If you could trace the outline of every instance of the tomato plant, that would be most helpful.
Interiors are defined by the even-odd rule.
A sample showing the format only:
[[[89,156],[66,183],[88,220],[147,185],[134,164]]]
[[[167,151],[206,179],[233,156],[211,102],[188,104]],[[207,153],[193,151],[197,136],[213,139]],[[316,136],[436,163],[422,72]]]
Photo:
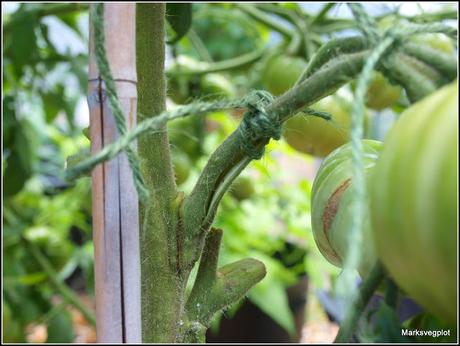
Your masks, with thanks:
[[[428,33],[424,34],[412,36],[408,39],[414,43],[418,43],[422,45],[426,45],[442,53],[451,54],[456,50],[451,39],[445,35],[437,33]],[[399,17],[390,15],[385,17],[379,21],[378,25],[381,30],[384,31],[400,24],[407,24],[407,20]]]
[[[179,119],[172,123],[168,124],[169,138],[173,149],[185,153],[192,161],[197,159],[202,155],[202,151],[200,137],[203,131],[203,126],[202,119],[198,117],[189,117],[191,118]]]
[[[267,59],[265,67],[262,73],[262,80],[263,84],[268,91],[274,95],[278,95],[282,94],[292,87],[305,69],[308,63],[301,57],[293,57],[285,55],[276,55],[276,54]]]
[[[436,50],[437,50],[443,53],[452,54],[454,53],[455,49],[451,39],[441,34],[425,34],[417,36],[412,39],[413,41],[421,44],[425,44]]]
[[[341,267],[347,254],[348,245],[347,241],[349,232],[351,228],[354,216],[353,208],[350,208],[350,201],[353,196],[351,176],[351,157],[352,151],[351,144],[347,143],[334,151],[322,162],[315,178],[312,189],[312,228],[316,244],[325,258],[334,265]],[[362,231],[363,251],[358,269],[359,273],[365,277],[377,260],[370,227],[369,213],[366,213],[366,217]],[[363,140],[364,159],[366,174],[369,176],[377,160],[382,145],[380,141],[368,140]]]
[[[255,192],[252,180],[249,177],[245,176],[240,176],[242,177],[237,178],[233,184],[232,185],[230,192],[232,196],[236,199],[240,201],[250,198],[254,193]]]
[[[373,227],[378,253],[387,269],[394,279],[405,291],[422,305],[452,323],[456,320],[456,302],[457,262],[456,258],[457,228],[457,166],[458,110],[457,81],[412,106],[403,113],[394,128],[387,137],[379,160],[375,168],[371,186],[372,218]]]
[[[370,108],[377,110],[381,110],[392,106],[398,101],[401,96],[402,90],[400,86],[390,84],[390,83],[382,74],[378,72],[374,72],[374,74],[368,88],[366,96],[366,105]]]
[[[183,104],[192,101],[196,98],[206,97],[207,101],[217,98],[231,98],[235,97],[235,89],[233,85],[224,75],[216,73],[207,73],[202,76],[187,75],[192,71],[206,70],[209,66],[207,63],[198,61],[190,57],[181,55],[176,60],[170,70],[171,76],[168,81],[168,96],[177,104]]]
[[[176,181],[177,185],[180,185],[186,181],[189,176],[192,166],[190,161],[187,155],[179,151],[173,153],[173,163]]]
[[[300,113],[289,119],[285,124],[283,133],[283,137],[289,145],[298,151],[304,153],[321,157],[325,157],[335,149],[349,141],[351,119],[350,117],[351,105],[344,100],[336,96],[332,96],[324,99],[312,106],[314,110],[326,112],[332,116],[332,120],[327,120],[319,117],[307,115]]]

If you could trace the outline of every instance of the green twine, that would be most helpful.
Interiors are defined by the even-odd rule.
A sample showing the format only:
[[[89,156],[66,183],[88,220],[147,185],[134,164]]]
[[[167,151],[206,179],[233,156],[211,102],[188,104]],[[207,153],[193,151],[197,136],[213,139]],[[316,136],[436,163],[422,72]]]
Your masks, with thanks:
[[[254,144],[262,140],[266,140],[273,138],[277,140],[281,138],[281,122],[275,118],[271,117],[266,113],[264,108],[270,104],[274,99],[272,95],[265,91],[255,91],[259,99],[255,102],[250,102],[247,107],[248,109],[239,128],[240,133],[243,139],[241,143],[244,150],[247,156],[253,159],[260,159],[264,153],[264,146],[257,148]]]
[[[204,102],[198,101],[188,105],[182,106],[170,111],[165,111],[154,117],[150,117],[140,123],[134,128],[128,131],[117,140],[101,149],[100,151],[88,159],[67,170],[65,174],[67,179],[71,180],[88,173],[97,165],[113,158],[121,152],[127,149],[132,142],[145,133],[151,133],[155,131],[164,131],[163,128],[168,121],[191,115],[197,115],[225,109],[247,108],[250,110],[254,108],[258,108],[260,103],[265,104],[274,98],[269,93],[262,91],[252,91],[246,97],[236,100],[219,100],[212,102]],[[252,117],[253,111],[249,111],[250,115]],[[262,97],[265,101],[260,101]],[[264,133],[270,133],[269,130]]]
[[[91,16],[94,29],[95,51],[96,60],[101,77],[105,81],[106,92],[112,112],[114,116],[117,129],[120,135],[123,136],[127,131],[126,121],[124,115],[117,93],[115,84],[108,60],[104,42],[105,42],[104,25],[104,6],[101,2],[92,6],[92,14]],[[135,186],[140,199],[145,200],[148,196],[148,191],[145,185],[140,168],[139,161],[135,152],[129,144],[124,150],[125,150],[130,167],[132,171],[134,183]]]
[[[364,122],[365,98],[369,82],[372,76],[373,71],[386,52],[392,45],[395,41],[395,37],[390,35],[384,37],[382,41],[373,49],[357,81],[357,85],[351,115],[351,135],[352,157],[352,188],[354,193],[351,205],[354,217],[350,232],[348,239],[348,255],[345,260],[343,272],[339,279],[338,286],[346,296],[349,294],[349,289],[354,287],[354,283],[353,268],[357,268],[360,260],[360,250],[363,246],[362,239],[363,220],[365,215],[366,187],[363,159],[363,154],[362,143]],[[346,301],[352,302],[353,298]],[[350,304],[348,308],[353,307]]]
[[[378,42],[379,38],[379,34],[376,28],[376,24],[374,19],[368,15],[361,4],[357,3],[350,3],[348,5],[352,12],[357,22],[358,28],[363,32],[364,36],[368,39],[370,43],[374,45]]]
[[[390,29],[388,30],[393,30],[403,37],[420,34],[429,33],[441,33],[446,35],[455,40],[457,39],[457,29],[453,27],[441,23],[425,24],[402,23],[400,28]]]

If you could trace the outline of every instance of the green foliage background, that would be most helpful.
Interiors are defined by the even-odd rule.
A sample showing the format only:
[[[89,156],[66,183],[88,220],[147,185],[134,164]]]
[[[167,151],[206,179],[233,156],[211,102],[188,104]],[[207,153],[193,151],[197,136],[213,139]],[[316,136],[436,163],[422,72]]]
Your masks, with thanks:
[[[86,92],[87,76],[87,53],[72,49],[72,45],[87,47],[87,9],[71,8],[67,11],[51,11],[54,5],[28,3],[3,16],[3,183],[3,328],[5,342],[24,342],[26,326],[31,322],[48,324],[48,342],[72,342],[75,336],[69,313],[63,308],[66,303],[52,303],[53,296],[59,295],[46,274],[23,244],[30,242],[37,245],[57,271],[59,278],[71,284],[76,277],[84,280],[83,293],[92,297],[94,292],[90,178],[83,178],[70,185],[62,177],[67,157],[89,149],[89,141],[82,132],[83,126],[77,111]],[[267,266],[267,277],[249,293],[248,298],[292,335],[296,332],[285,289],[307,274],[314,288],[330,288],[339,271],[323,259],[315,245],[310,228],[310,193],[316,158],[295,152],[283,140],[269,145],[262,160],[253,162],[243,174],[250,181],[254,191],[247,199],[239,200],[230,192],[225,196],[214,225],[224,230],[221,264],[252,256]],[[191,69],[211,66],[215,63],[240,56],[266,47],[270,49],[258,60],[236,69],[220,72],[217,77],[189,76],[170,81],[168,94],[172,100],[178,89],[187,95],[180,101],[185,102],[198,98],[240,97],[252,89],[265,87],[261,79],[266,61],[274,52],[285,51],[288,43],[277,31],[255,20],[239,6],[228,4],[196,4],[193,8],[193,23],[188,33],[171,47],[167,63],[171,69],[185,55],[191,62]],[[212,151],[235,129],[240,120],[239,114],[219,112],[204,119],[194,117],[170,124],[169,129],[177,175],[182,161],[183,173],[180,188],[189,193]],[[318,19],[304,12],[298,4],[267,5],[267,13],[282,13],[279,24],[289,31],[295,30],[295,19],[311,23],[312,35],[296,53],[307,59],[324,42],[351,25],[346,20]],[[378,313],[391,323],[365,334],[371,340],[388,340],[400,324],[384,306]],[[376,115],[369,126],[373,137],[379,137],[382,130],[381,118]],[[405,108],[403,100],[393,108],[388,120]],[[67,34],[56,40],[56,28],[64,29]],[[174,39],[174,23],[170,21],[170,36]],[[295,172],[298,167],[304,167],[309,174]],[[343,93],[349,96],[351,91],[347,88]],[[296,164],[287,169],[286,164]]]

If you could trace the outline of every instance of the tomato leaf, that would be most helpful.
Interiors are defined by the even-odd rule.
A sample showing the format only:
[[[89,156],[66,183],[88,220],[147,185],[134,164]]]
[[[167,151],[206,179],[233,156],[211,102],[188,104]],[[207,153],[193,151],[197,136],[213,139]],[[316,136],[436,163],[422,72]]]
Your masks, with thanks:
[[[75,334],[73,328],[72,320],[70,315],[67,311],[63,310],[60,313],[53,316],[48,323],[48,336],[47,343],[70,343],[74,341]]]
[[[166,8],[166,18],[171,26],[175,33],[175,37],[167,41],[168,44],[173,44],[179,41],[183,37],[184,37],[190,28],[192,23],[192,3],[167,3]]]

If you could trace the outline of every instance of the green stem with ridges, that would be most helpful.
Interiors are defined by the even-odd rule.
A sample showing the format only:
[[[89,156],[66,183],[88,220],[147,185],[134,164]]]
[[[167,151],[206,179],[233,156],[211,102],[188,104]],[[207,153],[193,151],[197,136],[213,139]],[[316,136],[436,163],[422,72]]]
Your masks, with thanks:
[[[159,130],[142,136],[138,141],[138,152],[141,162],[141,168],[150,196],[147,202],[140,204],[140,223],[141,281],[142,332],[142,342],[174,342],[177,337],[178,327],[183,307],[184,281],[177,272],[179,264],[177,260],[180,249],[177,243],[179,226],[177,208],[174,203],[177,194],[171,162],[167,132],[163,125]],[[142,3],[136,5],[136,60],[138,80],[138,122],[142,121],[159,114],[165,110],[166,86],[164,71],[165,41],[165,3]]]
[[[344,38],[334,39],[329,41],[321,47],[315,55],[310,61],[306,69],[301,75],[297,81],[295,85],[297,85],[309,77],[326,63],[331,60],[341,55],[362,51],[368,48],[368,43],[362,36],[358,36]]]

